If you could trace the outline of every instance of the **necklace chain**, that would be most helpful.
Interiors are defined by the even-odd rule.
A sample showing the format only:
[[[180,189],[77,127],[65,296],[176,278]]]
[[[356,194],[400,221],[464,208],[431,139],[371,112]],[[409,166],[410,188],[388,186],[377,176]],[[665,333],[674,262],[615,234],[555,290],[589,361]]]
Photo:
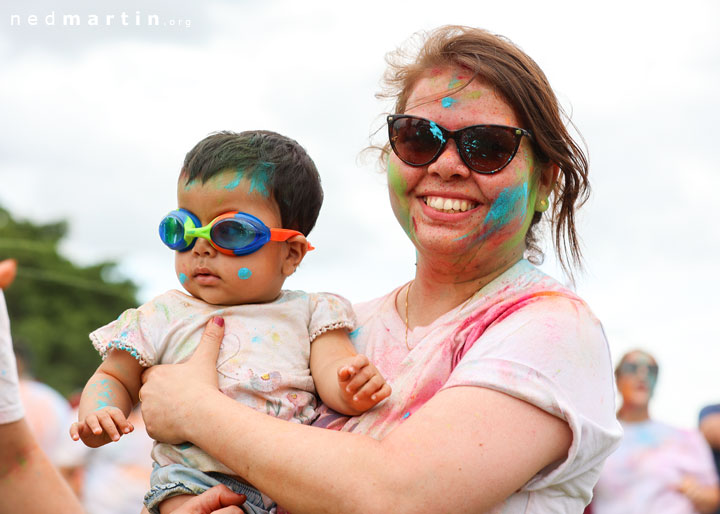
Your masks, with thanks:
[[[409,325],[409,295],[411,287],[414,282],[414,280],[408,283],[406,291],[405,304],[405,345],[408,351],[411,351],[408,341]],[[460,306],[459,310],[462,310],[477,294],[481,288],[472,293]]]

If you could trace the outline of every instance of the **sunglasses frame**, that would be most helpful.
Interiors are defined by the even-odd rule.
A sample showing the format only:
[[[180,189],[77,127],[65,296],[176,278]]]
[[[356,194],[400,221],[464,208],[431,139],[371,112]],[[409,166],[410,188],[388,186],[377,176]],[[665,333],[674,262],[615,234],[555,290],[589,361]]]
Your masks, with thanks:
[[[436,161],[446,148],[449,139],[453,139],[459,155],[464,164],[471,170],[476,173],[490,175],[498,172],[505,168],[514,158],[518,150],[521,143],[522,136],[527,136],[532,142],[534,139],[531,132],[525,129],[509,126],[494,124],[481,124],[468,126],[454,131],[449,130],[429,119],[417,116],[402,114],[392,114],[387,116],[388,134],[391,147],[396,156],[405,163],[414,167],[421,167],[426,166]],[[490,128],[498,128],[507,129],[513,131],[516,138],[516,142],[514,150],[506,162],[499,167],[492,170],[477,170],[470,164],[465,152],[461,151],[461,145],[457,143],[461,137],[463,132],[477,127]],[[423,163],[416,163],[410,162],[405,159],[398,153],[393,140],[393,126],[394,122],[404,118],[419,120],[425,121],[440,130],[444,139],[437,151],[431,159]]]
[[[294,230],[278,228],[269,228],[258,218],[250,214],[238,211],[232,211],[221,214],[213,219],[209,224],[202,226],[200,220],[191,212],[185,209],[176,209],[164,216],[160,223],[159,232],[161,240],[168,248],[180,252],[188,251],[194,247],[198,237],[206,239],[214,249],[223,254],[233,256],[241,256],[253,253],[270,241],[286,241],[291,237],[304,234]],[[218,245],[212,238],[212,228],[224,220],[238,220],[248,225],[255,231],[255,238],[251,243],[241,248],[225,248]],[[163,226],[168,217],[180,222],[184,230],[184,237],[175,244],[168,244],[163,236],[164,232]],[[308,242],[308,251],[315,249]]]

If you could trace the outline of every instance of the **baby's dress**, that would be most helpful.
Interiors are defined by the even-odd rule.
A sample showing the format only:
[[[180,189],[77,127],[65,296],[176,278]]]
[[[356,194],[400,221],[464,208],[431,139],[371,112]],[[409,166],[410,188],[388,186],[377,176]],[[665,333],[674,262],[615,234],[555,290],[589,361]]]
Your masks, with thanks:
[[[308,424],[316,417],[315,387],[309,369],[310,347],[313,340],[324,332],[337,329],[353,330],[356,322],[350,303],[342,297],[326,293],[307,293],[300,291],[283,291],[275,301],[269,303],[228,306],[212,305],[172,289],[136,309],[127,310],[115,321],[89,334],[93,344],[104,358],[112,347],[130,352],[142,366],[183,362],[189,358],[199,343],[206,324],[217,315],[225,319],[225,333],[217,363],[220,390],[228,396],[256,410],[292,422]],[[180,464],[196,470],[234,475],[233,471],[195,446],[189,444],[175,445],[156,442],[151,454],[158,466]]]

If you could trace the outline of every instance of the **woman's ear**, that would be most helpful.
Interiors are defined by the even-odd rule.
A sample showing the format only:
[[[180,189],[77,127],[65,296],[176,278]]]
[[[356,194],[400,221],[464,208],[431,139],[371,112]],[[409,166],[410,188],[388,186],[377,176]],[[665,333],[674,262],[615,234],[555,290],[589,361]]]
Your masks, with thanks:
[[[549,197],[556,185],[560,170],[557,164],[549,163],[542,168],[538,182],[535,206],[535,212],[543,212],[549,208]]]
[[[304,235],[297,235],[290,238],[286,241],[287,253],[282,264],[282,272],[285,277],[287,277],[293,274],[303,259],[308,250],[309,244]]]

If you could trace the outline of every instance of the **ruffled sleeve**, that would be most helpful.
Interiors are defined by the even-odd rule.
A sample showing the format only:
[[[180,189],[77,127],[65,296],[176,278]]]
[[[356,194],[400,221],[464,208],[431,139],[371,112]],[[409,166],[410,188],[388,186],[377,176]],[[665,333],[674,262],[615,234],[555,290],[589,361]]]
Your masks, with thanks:
[[[89,335],[94,347],[105,360],[109,351],[113,348],[129,352],[142,366],[147,367],[158,364],[160,349],[166,338],[165,336],[168,330],[170,308],[167,303],[172,300],[172,296],[166,293],[135,309],[129,309],[122,313],[118,319],[96,330]]]
[[[356,318],[350,302],[344,298],[340,296],[328,293],[314,293],[310,295],[310,319],[308,327],[308,331],[311,342],[320,335],[329,331],[343,328],[352,331],[356,325]]]

